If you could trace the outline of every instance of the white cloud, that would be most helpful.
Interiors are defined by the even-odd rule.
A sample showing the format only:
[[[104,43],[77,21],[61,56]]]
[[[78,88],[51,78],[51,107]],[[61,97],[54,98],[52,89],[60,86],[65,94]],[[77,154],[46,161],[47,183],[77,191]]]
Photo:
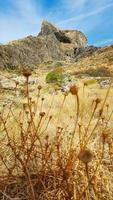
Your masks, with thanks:
[[[88,1],[89,0],[61,0],[62,4],[62,6],[66,9],[71,11],[71,12],[75,10],[79,10],[77,9],[82,10],[83,9],[85,5]]]
[[[14,4],[18,12],[21,16],[22,18],[23,16],[23,19],[33,23],[35,23],[37,19],[37,17],[40,18],[41,12],[41,7],[39,3],[38,6],[36,6],[35,1],[31,0],[13,0],[11,1],[15,3]]]
[[[43,19],[46,19],[55,24],[60,28],[65,28],[76,29],[76,28],[84,32],[89,35],[92,30],[97,28],[100,25],[101,26],[103,22],[103,16],[105,16],[105,11],[113,7],[113,0],[59,0],[58,2],[59,6],[55,7],[48,13],[45,7],[43,7],[43,0],[8,0],[13,4],[13,8],[8,9],[8,12],[3,13],[2,11],[0,14],[0,43],[5,43],[11,40],[22,38],[28,35],[37,35],[40,30],[41,23]],[[111,23],[109,21],[104,21],[105,25],[106,23],[109,24]]]
[[[0,41],[1,43],[5,43],[11,40],[17,39],[23,37],[24,37],[30,34],[38,34],[39,28],[40,28],[40,24],[42,19],[41,14],[41,10],[40,5],[40,3],[38,8],[37,8],[33,0],[11,0],[12,3],[15,9],[15,10],[10,9],[10,12],[6,13],[0,13],[0,25],[1,29],[0,34]]]
[[[96,15],[104,11],[109,8],[113,7],[113,3],[111,3],[106,5],[105,5],[90,12],[81,14],[81,15],[70,18],[63,20],[58,23],[60,26],[60,24],[64,24],[72,22],[80,22],[80,21],[85,19],[86,18]]]

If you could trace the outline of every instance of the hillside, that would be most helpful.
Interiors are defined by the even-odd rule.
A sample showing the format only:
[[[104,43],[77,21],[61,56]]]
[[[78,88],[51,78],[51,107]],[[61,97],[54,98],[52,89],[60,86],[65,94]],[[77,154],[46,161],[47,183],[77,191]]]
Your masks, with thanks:
[[[44,20],[40,32],[37,37],[29,36],[20,40],[13,41],[5,45],[0,45],[0,200],[6,200],[10,199],[15,200],[113,200],[113,120],[113,81],[112,77],[113,73],[113,45],[106,47],[100,48],[88,45],[88,41],[86,37],[82,32],[75,30],[60,30]]]
[[[58,29],[48,22],[47,21],[43,21],[41,29],[41,31],[36,37],[30,36],[26,37],[26,38],[14,41],[11,42],[5,45],[0,45],[0,68],[9,68],[14,69],[18,67],[20,68],[25,66],[32,67],[36,67],[41,63],[46,61],[57,60],[73,60],[75,57],[75,53],[77,48],[85,47],[87,43],[87,39],[85,35],[81,32],[76,30],[68,30],[62,31]]]

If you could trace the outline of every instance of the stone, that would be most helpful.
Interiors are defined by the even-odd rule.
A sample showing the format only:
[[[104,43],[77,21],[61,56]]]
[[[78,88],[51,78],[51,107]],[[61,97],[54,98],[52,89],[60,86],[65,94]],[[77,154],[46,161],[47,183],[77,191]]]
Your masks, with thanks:
[[[96,51],[100,49],[100,47],[96,47],[92,45],[90,46],[83,47],[77,48],[75,48],[75,57],[78,58],[87,57],[93,55]]]
[[[104,80],[100,82],[100,88],[107,88],[110,84],[110,80],[108,79],[106,80]]]

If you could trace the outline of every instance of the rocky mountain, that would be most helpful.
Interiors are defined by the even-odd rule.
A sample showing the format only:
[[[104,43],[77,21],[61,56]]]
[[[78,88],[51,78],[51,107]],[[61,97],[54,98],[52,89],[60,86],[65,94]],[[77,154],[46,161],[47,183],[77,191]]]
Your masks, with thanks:
[[[72,63],[78,68],[82,67],[82,66],[87,68],[92,67],[99,67],[103,66],[107,67],[111,70],[113,63],[113,45],[106,47],[100,48],[88,45],[88,40],[86,36],[81,32],[77,30],[60,30],[50,23],[46,21],[43,21],[42,24],[40,33],[36,36],[29,36],[25,38],[10,42],[5,45],[1,44],[0,45],[0,68],[2,69],[6,69],[8,68],[13,69],[17,69],[17,68],[21,69],[26,67],[35,68],[44,62],[51,63],[47,61],[63,61],[66,63]]]
[[[72,65],[71,63],[69,68],[68,66],[68,68],[72,74],[80,74],[89,75],[93,77],[98,76],[96,77],[101,76],[106,77],[108,76],[113,77],[113,45],[112,45],[104,47],[100,48],[99,48],[85,47],[85,50],[83,50],[83,48],[78,49],[79,52],[78,53],[76,56],[77,56],[77,62],[74,62]]]
[[[47,21],[43,21],[40,33],[36,36],[35,37],[31,36],[26,37],[26,38],[10,42],[5,45],[0,45],[0,68],[9,68],[13,69],[18,67],[19,68],[26,67],[24,66],[31,67],[36,67],[41,63],[47,61],[55,60],[58,61],[63,60],[65,61],[70,60],[74,60],[81,52],[83,53],[87,47],[86,47],[88,42],[86,36],[81,32],[77,30],[60,30]]]

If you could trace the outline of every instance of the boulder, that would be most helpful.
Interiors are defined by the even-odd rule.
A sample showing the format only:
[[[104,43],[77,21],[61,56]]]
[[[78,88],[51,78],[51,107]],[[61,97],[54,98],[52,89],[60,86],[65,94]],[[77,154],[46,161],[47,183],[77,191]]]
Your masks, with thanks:
[[[75,48],[74,53],[75,51],[75,57],[78,58],[86,57],[90,56],[95,53],[99,48],[100,50],[100,47],[96,47],[92,45],[90,46],[88,46],[79,48]]]

